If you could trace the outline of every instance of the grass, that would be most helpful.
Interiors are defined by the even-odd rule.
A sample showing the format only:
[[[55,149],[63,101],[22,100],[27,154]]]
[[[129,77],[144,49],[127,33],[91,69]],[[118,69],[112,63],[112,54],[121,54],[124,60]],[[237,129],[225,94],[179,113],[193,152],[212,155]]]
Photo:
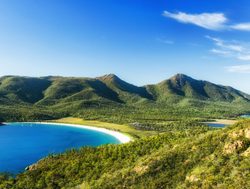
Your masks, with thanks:
[[[65,123],[74,124],[91,126],[95,127],[104,128],[111,130],[117,131],[125,134],[128,135],[133,138],[139,138],[154,135],[158,133],[159,132],[153,131],[144,131],[138,130],[128,125],[117,124],[113,123],[104,122],[93,120],[86,120],[79,118],[72,117],[68,117],[66,118],[59,119],[55,120],[52,120],[52,122],[61,123]]]

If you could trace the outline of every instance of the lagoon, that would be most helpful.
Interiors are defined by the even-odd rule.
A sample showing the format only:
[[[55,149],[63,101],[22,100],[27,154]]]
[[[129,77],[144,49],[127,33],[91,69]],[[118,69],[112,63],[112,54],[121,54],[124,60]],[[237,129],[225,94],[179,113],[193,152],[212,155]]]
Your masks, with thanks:
[[[74,127],[64,124],[55,124],[33,123],[8,123],[5,125],[0,127],[0,172],[9,172],[15,174],[21,172],[28,166],[34,163],[50,154],[60,153],[73,148],[79,148],[83,146],[92,146],[94,147],[105,144],[118,144],[122,142],[118,138],[107,133],[78,126],[79,127]]]
[[[204,123],[207,125],[211,127],[218,128],[223,128],[228,125],[220,123],[219,123]]]
[[[250,118],[250,114],[244,114],[246,115],[241,115],[242,118]]]

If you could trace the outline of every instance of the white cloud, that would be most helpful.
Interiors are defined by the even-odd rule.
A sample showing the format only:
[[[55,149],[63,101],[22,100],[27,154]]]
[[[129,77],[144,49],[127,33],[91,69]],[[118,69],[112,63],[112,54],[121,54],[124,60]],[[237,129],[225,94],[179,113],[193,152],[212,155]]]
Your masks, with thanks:
[[[226,41],[221,39],[208,36],[205,37],[213,41],[214,45],[214,47],[209,51],[211,52],[218,55],[225,57],[229,57],[234,58],[241,61],[250,61],[250,44],[245,42],[241,42],[233,40],[234,41]]]
[[[234,73],[250,73],[250,64],[245,64],[247,65],[242,65],[232,66],[226,67],[227,71]]]
[[[238,58],[241,60],[246,61],[250,61],[250,54],[246,54],[248,55],[240,55]]]
[[[156,40],[161,43],[162,43],[166,44],[171,45],[175,43],[174,41],[162,38],[157,38]]]
[[[190,14],[182,12],[172,13],[167,11],[163,11],[163,16],[176,20],[179,22],[187,24],[192,24],[206,29],[213,30],[233,30],[246,31],[250,31],[250,22],[233,24],[229,23],[229,20],[224,13],[208,13],[194,14]]]
[[[211,13],[193,14],[189,14],[182,12],[175,13],[171,13],[167,11],[164,11],[163,16],[175,19],[176,20],[183,23],[193,24],[207,29],[214,30],[219,30],[224,28],[224,24],[227,22],[227,18],[225,17],[223,13]]]
[[[236,24],[231,26],[232,29],[246,31],[250,31],[250,23],[239,23],[241,24]]]
[[[227,56],[230,55],[230,52],[225,50],[213,49],[212,49],[209,51],[215,54]]]

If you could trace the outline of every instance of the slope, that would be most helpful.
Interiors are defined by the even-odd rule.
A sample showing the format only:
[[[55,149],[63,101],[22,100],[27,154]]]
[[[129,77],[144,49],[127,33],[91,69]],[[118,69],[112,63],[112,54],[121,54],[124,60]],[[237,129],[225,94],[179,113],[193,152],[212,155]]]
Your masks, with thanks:
[[[250,171],[249,167],[250,157],[250,121],[243,121],[233,126],[220,130],[208,130],[207,128],[198,126],[176,132],[170,132],[156,136],[144,138],[124,145],[111,145],[94,148],[84,148],[78,151],[74,150],[68,152],[60,155],[47,157],[34,165],[30,171],[18,175],[15,179],[6,177],[2,178],[2,183],[1,187],[9,186],[15,188],[26,188],[30,187],[37,188],[67,188],[77,186],[77,188],[100,188],[104,189],[121,188],[223,188],[250,188]]]
[[[172,97],[187,98],[206,101],[206,100],[215,101],[225,102],[242,101],[247,102],[250,100],[250,96],[233,88],[214,84],[207,81],[197,80],[183,74],[178,74],[164,81],[163,81],[156,85],[150,85],[146,88],[153,94],[156,99],[165,100]]]
[[[145,87],[138,87],[122,80],[120,78],[113,74],[109,74],[96,78],[98,79],[104,83],[113,90],[119,94],[119,96],[123,101],[124,102],[136,102],[142,100],[152,100],[152,97],[148,92]]]

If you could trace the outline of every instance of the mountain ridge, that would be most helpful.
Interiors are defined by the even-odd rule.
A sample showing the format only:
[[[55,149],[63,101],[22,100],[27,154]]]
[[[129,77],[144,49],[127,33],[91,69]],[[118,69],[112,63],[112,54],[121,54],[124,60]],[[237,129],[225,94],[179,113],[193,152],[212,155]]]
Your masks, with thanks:
[[[10,101],[23,103],[43,105],[47,103],[51,104],[55,104],[59,102],[87,100],[107,100],[111,102],[118,103],[128,104],[148,101],[149,102],[155,102],[168,100],[172,98],[177,98],[181,99],[185,98],[206,101],[217,101],[228,102],[239,101],[250,102],[250,96],[247,94],[238,90],[228,86],[218,85],[207,81],[194,79],[187,75],[178,73],[170,78],[156,84],[137,86],[124,81],[114,74],[109,74],[99,77],[94,78],[84,77],[72,77],[50,76],[40,77],[4,76],[0,78],[0,101]]]

